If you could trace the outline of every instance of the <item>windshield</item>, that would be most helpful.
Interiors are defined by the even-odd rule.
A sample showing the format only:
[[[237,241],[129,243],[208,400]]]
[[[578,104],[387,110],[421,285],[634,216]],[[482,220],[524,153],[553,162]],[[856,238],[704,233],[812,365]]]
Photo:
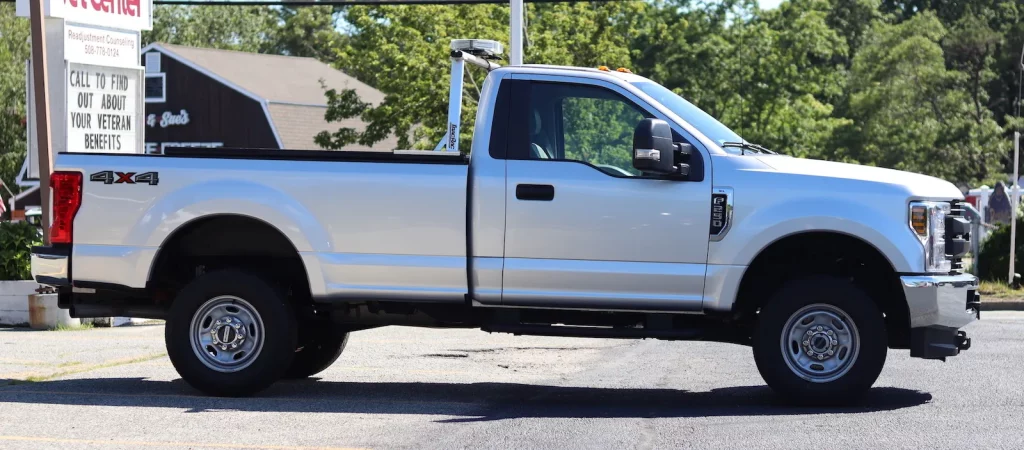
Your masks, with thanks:
[[[656,83],[648,81],[632,83],[638,88],[669,109],[688,123],[693,126],[710,139],[720,145],[726,142],[744,142],[740,136],[710,115],[670,90]],[[731,148],[723,148],[727,151],[739,153],[739,149]]]

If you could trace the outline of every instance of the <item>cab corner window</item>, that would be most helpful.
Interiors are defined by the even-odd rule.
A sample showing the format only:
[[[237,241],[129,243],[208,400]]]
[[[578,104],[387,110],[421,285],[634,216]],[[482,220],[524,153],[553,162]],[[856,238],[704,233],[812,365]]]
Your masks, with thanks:
[[[647,116],[636,106],[621,96],[609,90],[597,87],[550,83],[532,83],[527,112],[529,147],[526,158],[536,160],[563,160],[584,162],[610,175],[620,177],[640,176],[640,172],[632,167],[632,137],[636,125]]]

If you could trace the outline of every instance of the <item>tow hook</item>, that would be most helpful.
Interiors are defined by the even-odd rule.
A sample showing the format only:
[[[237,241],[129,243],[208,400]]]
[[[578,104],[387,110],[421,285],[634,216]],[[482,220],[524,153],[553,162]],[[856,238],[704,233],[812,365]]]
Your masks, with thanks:
[[[971,339],[967,337],[966,332],[962,331],[957,331],[957,335],[955,341],[956,346],[959,351],[965,351],[971,348]]]
[[[976,293],[975,292],[974,297],[971,301],[968,301],[966,305],[968,309],[973,309],[976,315],[976,319],[980,320],[981,305],[981,301],[980,294]]]

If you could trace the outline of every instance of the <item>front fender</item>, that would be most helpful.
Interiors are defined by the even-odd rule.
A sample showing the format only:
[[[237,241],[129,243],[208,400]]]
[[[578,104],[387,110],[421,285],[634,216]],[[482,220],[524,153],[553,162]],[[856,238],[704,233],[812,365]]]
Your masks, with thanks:
[[[856,237],[872,245],[883,254],[897,272],[922,272],[924,265],[924,254],[922,246],[907,225],[905,206],[900,203],[892,204],[891,200],[883,206],[848,201],[831,197],[804,197],[751,208],[747,205],[738,206],[735,210],[734,223],[725,239],[709,244],[709,264],[748,266],[760,252],[774,242],[791,235],[808,232],[834,232]]]

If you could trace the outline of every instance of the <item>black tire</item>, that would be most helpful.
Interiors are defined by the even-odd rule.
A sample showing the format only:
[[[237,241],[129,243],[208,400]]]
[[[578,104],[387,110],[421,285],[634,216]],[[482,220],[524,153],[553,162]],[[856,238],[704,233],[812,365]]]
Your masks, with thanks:
[[[324,324],[314,327],[303,346],[295,352],[294,359],[283,377],[287,379],[299,379],[306,378],[321,372],[333,364],[341,355],[347,344],[349,333],[342,331],[329,324]]]
[[[807,405],[848,405],[856,402],[876,381],[883,367],[887,353],[887,334],[882,314],[875,302],[859,288],[849,281],[832,276],[789,281],[774,294],[766,305],[760,309],[753,338],[753,352],[759,372],[770,387],[791,402]],[[842,317],[839,321],[830,321],[836,337],[842,332],[859,338],[847,337],[848,341],[860,344],[846,346],[846,364],[838,357],[843,354],[843,345],[828,346],[829,339],[818,330],[813,322],[797,321],[809,314],[827,321],[829,317]],[[819,355],[839,367],[833,373],[814,359]],[[815,336],[820,337],[813,343],[827,346],[805,347]],[[812,336],[802,341],[792,339],[793,335]],[[786,330],[790,318],[794,319],[793,328]],[[783,333],[787,336],[786,351],[783,342]],[[803,367],[797,358],[804,360],[807,367]],[[826,356],[829,349],[835,352],[832,356]],[[815,354],[820,347],[828,350]],[[827,323],[823,330],[831,331]],[[853,327],[847,327],[847,321],[852,323]]]
[[[206,394],[216,396],[245,396],[254,394],[266,388],[283,376],[292,359],[296,345],[296,323],[293,311],[279,290],[259,277],[238,270],[228,269],[205,274],[195,279],[180,291],[170,308],[165,330],[165,339],[169,357],[176,370],[187,383]],[[208,366],[198,350],[193,349],[192,333],[193,317],[206,305],[223,295],[243,299],[243,304],[229,298],[226,308],[244,304],[254,310],[263,326],[262,335],[260,350],[251,351],[245,367],[232,371],[219,371]]]

